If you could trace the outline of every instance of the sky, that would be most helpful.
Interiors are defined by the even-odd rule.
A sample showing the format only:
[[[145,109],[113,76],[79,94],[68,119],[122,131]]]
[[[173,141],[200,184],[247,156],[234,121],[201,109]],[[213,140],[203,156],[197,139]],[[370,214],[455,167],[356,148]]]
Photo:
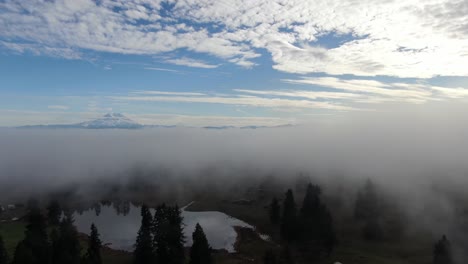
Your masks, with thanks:
[[[398,107],[416,106],[430,108],[434,103],[463,104],[468,96],[468,2],[464,0],[393,1],[389,0],[316,0],[312,1],[252,0],[48,0],[2,0],[0,4],[0,126],[73,123],[89,120],[110,112],[122,113],[143,124],[184,125],[196,126],[213,125],[271,125],[307,123],[310,119],[329,119],[333,117],[378,110],[389,106]]]

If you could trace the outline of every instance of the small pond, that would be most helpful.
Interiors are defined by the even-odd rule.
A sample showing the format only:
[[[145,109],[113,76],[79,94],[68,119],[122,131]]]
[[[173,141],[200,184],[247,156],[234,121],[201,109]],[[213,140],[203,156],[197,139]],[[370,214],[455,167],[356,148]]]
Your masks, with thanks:
[[[131,204],[127,204],[123,211],[115,206],[100,206],[98,210],[92,209],[74,214],[75,224],[79,232],[88,234],[92,223],[96,225],[101,236],[103,243],[114,249],[129,251],[133,251],[133,247],[135,242],[137,233],[141,223],[140,208]],[[185,246],[191,246],[192,242],[192,233],[197,222],[202,226],[212,249],[224,249],[230,252],[235,252],[234,246],[237,236],[234,226],[246,227],[254,229],[254,227],[245,222],[218,211],[191,212],[182,207],[182,212],[184,228],[184,232],[186,240]],[[264,240],[266,236],[261,236]]]

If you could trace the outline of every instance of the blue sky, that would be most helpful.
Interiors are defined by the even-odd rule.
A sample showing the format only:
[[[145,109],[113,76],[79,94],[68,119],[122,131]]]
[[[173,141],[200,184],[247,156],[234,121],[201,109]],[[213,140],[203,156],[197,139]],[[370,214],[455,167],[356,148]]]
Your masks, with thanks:
[[[225,125],[268,125],[304,122],[311,117],[374,110],[386,104],[428,104],[434,101],[459,101],[468,96],[468,47],[467,2],[462,0],[449,1],[429,0],[422,4],[416,0],[397,3],[379,3],[369,0],[353,3],[349,1],[257,1],[171,0],[93,1],[89,0],[17,1],[8,0],[0,3],[0,126],[50,123],[68,123],[91,119],[109,112],[121,112],[144,124]]]

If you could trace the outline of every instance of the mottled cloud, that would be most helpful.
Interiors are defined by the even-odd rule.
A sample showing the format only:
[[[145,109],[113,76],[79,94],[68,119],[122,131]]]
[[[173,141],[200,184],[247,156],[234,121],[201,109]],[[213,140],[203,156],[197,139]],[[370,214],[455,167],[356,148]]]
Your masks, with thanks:
[[[467,60],[468,56],[468,5],[465,0],[389,1],[365,0],[361,1],[318,0],[314,1],[284,0],[265,1],[231,0],[167,0],[98,1],[86,0],[59,0],[55,1],[10,0],[0,3],[0,39],[2,48],[18,52],[57,56],[73,59],[82,57],[86,51],[152,55],[183,50],[197,54],[207,54],[221,60],[248,68],[259,64],[255,59],[263,55],[258,51],[263,49],[273,62],[273,68],[279,71],[301,74],[321,72],[333,75],[350,74],[360,76],[387,76],[426,78],[437,76],[468,76]],[[215,68],[218,64],[193,60],[184,57],[171,59],[170,63],[192,67]]]
[[[201,68],[210,69],[216,68],[220,65],[212,64],[210,64],[206,62],[199,60],[183,57],[184,58],[174,59],[170,59],[166,60],[166,62],[177,65],[191,67],[197,68]]]

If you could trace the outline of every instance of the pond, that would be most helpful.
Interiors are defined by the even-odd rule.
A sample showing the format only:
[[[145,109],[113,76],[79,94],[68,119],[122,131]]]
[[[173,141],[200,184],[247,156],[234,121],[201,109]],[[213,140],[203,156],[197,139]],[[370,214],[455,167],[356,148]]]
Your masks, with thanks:
[[[135,242],[137,233],[141,223],[140,208],[126,202],[122,211],[122,206],[103,206],[74,214],[75,224],[79,232],[89,234],[91,224],[94,223],[98,229],[101,236],[101,240],[109,247],[118,250],[133,251],[133,246]],[[192,233],[197,223],[201,225],[205,233],[210,244],[213,249],[224,249],[230,252],[235,252],[234,246],[237,236],[234,226],[245,227],[254,229],[254,227],[243,221],[232,217],[221,212],[215,211],[191,212],[182,207],[182,211],[185,239],[186,241],[185,246],[191,246],[192,242]],[[261,236],[263,240],[266,236]]]

